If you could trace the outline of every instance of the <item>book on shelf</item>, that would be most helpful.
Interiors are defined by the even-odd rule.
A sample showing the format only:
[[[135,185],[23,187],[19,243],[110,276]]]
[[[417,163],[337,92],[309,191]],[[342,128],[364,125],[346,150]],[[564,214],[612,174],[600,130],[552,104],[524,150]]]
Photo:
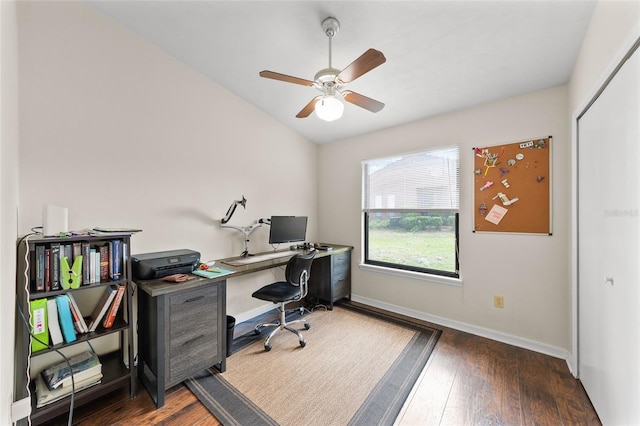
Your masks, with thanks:
[[[74,324],[73,318],[71,312],[69,302],[67,295],[59,295],[54,297],[57,304],[58,314],[60,325],[64,339],[66,343],[70,343],[77,340]]]
[[[49,333],[52,345],[57,345],[63,343],[63,337],[60,326],[57,307],[57,303],[55,299],[47,299],[47,316]]]
[[[76,387],[79,382],[83,382],[93,380],[93,381],[102,379],[103,375],[101,369],[103,365],[100,364],[83,371],[73,374],[73,380],[75,381]],[[61,388],[72,388],[72,380],[68,380],[63,382]]]
[[[31,348],[32,352],[36,352],[40,350],[46,349],[49,341],[49,335],[47,319],[47,299],[43,299],[30,300],[30,331],[36,338],[31,337]]]
[[[105,288],[105,290],[103,294],[90,317],[91,320],[88,326],[90,332],[95,331],[106,313],[118,290],[116,285],[110,285]]]
[[[45,259],[46,261],[45,252],[45,245],[37,245],[35,248],[36,274],[36,291],[40,292],[45,291]]]
[[[51,291],[50,268],[50,249],[46,247],[45,252],[45,266],[44,264],[45,270],[45,291],[49,292],[50,291]]]
[[[90,276],[90,242],[81,242],[81,251],[83,258],[83,268],[82,270],[83,274],[82,285],[88,285],[91,283]]]
[[[126,242],[122,242],[122,267],[123,269],[126,268],[127,263],[129,259],[128,258],[129,248],[127,243]]]
[[[36,385],[36,399],[37,397],[36,405],[37,409],[60,400],[70,395],[74,389],[70,385],[67,387],[62,387],[52,390],[46,387],[43,377],[39,376],[35,379]],[[82,381],[75,381],[74,385],[76,393],[82,390],[101,383],[101,381],[103,376],[101,372],[100,374]]]
[[[100,266],[96,264],[96,254],[97,252],[95,248],[91,248],[90,251],[90,261],[89,265],[90,273],[90,283],[95,283],[99,281],[96,278],[96,271],[98,267]]]
[[[74,242],[72,245],[72,261],[76,261],[75,260],[78,256],[82,256],[82,243],[80,242]]]
[[[112,302],[104,318],[103,325],[104,328],[108,328],[112,327],[118,312],[124,294],[126,290],[126,285],[120,285],[115,296],[114,297]]]
[[[74,324],[77,332],[83,334],[88,332],[88,328],[80,310],[72,294],[68,292],[67,296],[69,300],[70,309],[74,320]]]
[[[72,244],[61,244],[61,248],[60,257],[65,257],[72,262],[73,258]]]
[[[50,273],[49,273],[51,285],[51,290],[54,291],[60,290],[60,244],[56,243],[52,243],[50,246],[50,263],[49,261],[50,269]]]
[[[113,240],[109,242],[109,275],[112,281],[117,281],[121,279],[122,269],[122,240]]]
[[[100,261],[99,262],[99,282],[105,282],[109,281],[109,247],[106,243],[98,248]]]
[[[56,389],[70,382],[73,375],[75,381],[82,380],[101,374],[102,365],[96,353],[91,351],[86,351],[68,358],[68,362],[65,360],[50,366],[46,368],[41,372],[41,376],[44,380],[46,386],[50,389]]]

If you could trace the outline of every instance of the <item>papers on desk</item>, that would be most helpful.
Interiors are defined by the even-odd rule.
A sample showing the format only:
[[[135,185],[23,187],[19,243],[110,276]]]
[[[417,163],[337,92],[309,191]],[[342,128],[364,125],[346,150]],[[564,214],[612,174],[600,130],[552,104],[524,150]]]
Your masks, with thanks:
[[[221,277],[227,275],[233,274],[235,271],[230,270],[218,267],[213,267],[207,270],[202,270],[198,269],[193,271],[192,274],[200,276],[206,278],[216,278]]]

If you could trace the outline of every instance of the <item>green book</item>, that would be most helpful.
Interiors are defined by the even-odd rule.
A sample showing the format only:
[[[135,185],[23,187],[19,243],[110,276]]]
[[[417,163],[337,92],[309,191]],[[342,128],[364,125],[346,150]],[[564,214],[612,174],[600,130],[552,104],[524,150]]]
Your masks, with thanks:
[[[47,298],[42,299],[38,299],[30,301],[30,326],[31,332],[38,340],[32,337],[31,338],[31,351],[36,352],[48,348],[49,339],[49,335],[47,319]]]

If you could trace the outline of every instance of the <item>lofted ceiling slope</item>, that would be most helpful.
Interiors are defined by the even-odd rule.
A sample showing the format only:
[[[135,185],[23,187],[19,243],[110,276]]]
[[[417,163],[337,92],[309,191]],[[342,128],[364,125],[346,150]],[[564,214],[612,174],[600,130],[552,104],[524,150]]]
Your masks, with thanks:
[[[312,141],[326,143],[351,137],[433,116],[567,83],[572,70],[595,5],[594,1],[579,0],[495,1],[113,1],[85,1],[91,7],[142,37]],[[346,102],[343,118],[332,122],[323,122],[313,114],[301,119],[294,117],[318,92],[313,88],[258,77],[261,70],[269,70],[313,81],[316,71],[329,66],[328,39],[321,27],[322,19],[334,15],[340,22],[340,29],[333,41],[332,67],[342,69],[371,47],[383,51],[387,62],[352,82],[347,88],[386,104],[382,111],[375,114]]]

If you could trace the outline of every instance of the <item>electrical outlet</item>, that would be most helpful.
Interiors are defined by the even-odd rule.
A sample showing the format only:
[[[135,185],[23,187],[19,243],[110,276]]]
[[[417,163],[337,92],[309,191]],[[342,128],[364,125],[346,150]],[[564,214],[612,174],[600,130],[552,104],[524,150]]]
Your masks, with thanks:
[[[494,307],[499,308],[504,308],[504,300],[503,296],[494,296]]]

